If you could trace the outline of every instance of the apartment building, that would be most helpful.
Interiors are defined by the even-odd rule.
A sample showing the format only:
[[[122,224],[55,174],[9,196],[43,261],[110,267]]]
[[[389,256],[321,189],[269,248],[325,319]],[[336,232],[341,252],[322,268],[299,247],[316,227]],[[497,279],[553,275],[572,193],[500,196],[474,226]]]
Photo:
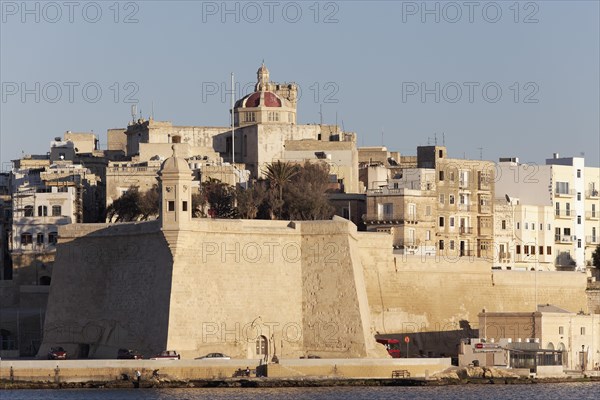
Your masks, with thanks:
[[[367,190],[367,212],[364,218],[368,230],[381,231],[388,231],[394,235],[394,246],[407,253],[417,254],[434,253],[450,257],[493,257],[493,230],[492,201],[494,197],[494,166],[492,162],[476,160],[449,159],[444,146],[423,146],[417,148],[417,168],[404,168],[386,181],[385,186]]]
[[[519,198],[522,205],[550,206],[553,210],[553,224],[554,234],[553,253],[555,266],[559,269],[581,269],[591,265],[591,255],[600,241],[600,168],[585,166],[584,157],[560,157],[555,153],[553,158],[547,159],[545,165],[520,163],[518,158],[501,158],[498,167],[498,178],[496,184],[497,193],[507,195],[512,198]]]

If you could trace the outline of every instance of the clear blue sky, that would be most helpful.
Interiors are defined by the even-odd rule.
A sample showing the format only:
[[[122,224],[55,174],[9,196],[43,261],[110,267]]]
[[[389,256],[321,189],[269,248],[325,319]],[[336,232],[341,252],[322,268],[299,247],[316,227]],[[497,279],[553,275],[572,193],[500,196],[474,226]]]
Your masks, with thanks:
[[[416,155],[416,146],[441,141],[443,132],[450,156],[480,158],[497,161],[501,156],[518,156],[523,161],[543,163],[554,151],[569,157],[585,152],[586,165],[600,166],[599,87],[599,3],[595,1],[485,2],[475,2],[471,9],[462,2],[428,2],[425,10],[422,2],[286,2],[228,2],[226,11],[222,2],[161,1],[113,2],[79,2],[71,9],[62,3],[34,2],[12,2],[2,1],[0,61],[2,89],[0,135],[2,163],[26,153],[46,153],[51,139],[68,131],[95,131],[105,147],[107,128],[125,127],[130,118],[130,100],[136,101],[146,118],[154,107],[155,118],[183,125],[228,125],[229,98],[221,99],[222,84],[229,88],[230,71],[242,85],[255,81],[256,71],[264,59],[274,81],[296,81],[303,91],[298,107],[298,123],[318,122],[320,106],[326,123],[338,122],[358,134],[358,145],[379,145],[383,142],[389,149]]]

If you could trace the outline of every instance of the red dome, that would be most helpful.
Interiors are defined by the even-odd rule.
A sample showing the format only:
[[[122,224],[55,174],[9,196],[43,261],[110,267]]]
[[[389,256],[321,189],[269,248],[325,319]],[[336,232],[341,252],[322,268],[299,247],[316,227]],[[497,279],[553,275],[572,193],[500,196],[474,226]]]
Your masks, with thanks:
[[[280,98],[275,94],[271,92],[254,92],[240,100],[236,103],[236,107],[253,108],[261,106],[270,107],[282,107],[282,102]],[[261,94],[264,94],[264,103],[261,104]]]

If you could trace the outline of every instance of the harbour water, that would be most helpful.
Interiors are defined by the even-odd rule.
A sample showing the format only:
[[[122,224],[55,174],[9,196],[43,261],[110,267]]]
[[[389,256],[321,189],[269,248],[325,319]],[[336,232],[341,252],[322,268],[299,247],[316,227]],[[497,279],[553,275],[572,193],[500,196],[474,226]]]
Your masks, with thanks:
[[[513,385],[468,385],[425,387],[329,387],[307,388],[270,388],[256,389],[252,388],[236,389],[228,388],[202,389],[198,388],[184,389],[124,389],[28,390],[0,390],[0,399],[5,400],[31,400],[35,399],[54,400],[191,400],[218,399],[251,399],[255,400],[288,398],[293,399],[318,399],[335,400],[358,399],[411,399],[435,399],[439,400],[490,399],[532,400],[537,399],[575,399],[580,400],[597,399],[600,392],[600,383],[552,383]]]

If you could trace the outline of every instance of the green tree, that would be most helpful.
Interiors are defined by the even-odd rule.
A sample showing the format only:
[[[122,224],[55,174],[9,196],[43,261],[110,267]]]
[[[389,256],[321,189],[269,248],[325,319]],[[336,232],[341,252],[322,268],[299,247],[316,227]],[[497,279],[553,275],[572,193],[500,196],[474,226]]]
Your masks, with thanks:
[[[283,162],[277,161],[266,165],[265,177],[269,183],[271,188],[277,189],[279,193],[278,204],[279,213],[278,217],[282,220],[283,210],[283,189],[285,184],[291,181],[292,178],[298,174],[298,170],[297,166],[288,162]]]
[[[198,203],[203,211],[208,207],[207,212],[200,212],[204,216],[210,216],[216,218],[233,218],[237,217],[237,211],[235,207],[235,188],[217,179],[210,178],[208,181],[202,182],[200,195]]]
[[[592,263],[596,268],[600,269],[600,243],[596,248],[594,252],[592,254]]]
[[[107,209],[107,220],[116,222],[144,221],[153,217],[156,218],[159,212],[159,207],[160,195],[156,184],[151,189],[145,192],[140,192],[138,187],[132,186],[119,198],[112,203]]]
[[[301,220],[324,220],[331,219],[334,213],[334,209],[329,202],[326,193],[329,186],[329,165],[324,163],[313,163],[307,162],[297,169],[297,173],[284,186],[284,195],[285,213],[290,219]]]
[[[250,184],[248,188],[244,188],[240,187],[236,189],[237,209],[240,218],[249,219],[256,219],[258,215],[262,204],[267,200],[267,191],[265,181],[255,181]]]

